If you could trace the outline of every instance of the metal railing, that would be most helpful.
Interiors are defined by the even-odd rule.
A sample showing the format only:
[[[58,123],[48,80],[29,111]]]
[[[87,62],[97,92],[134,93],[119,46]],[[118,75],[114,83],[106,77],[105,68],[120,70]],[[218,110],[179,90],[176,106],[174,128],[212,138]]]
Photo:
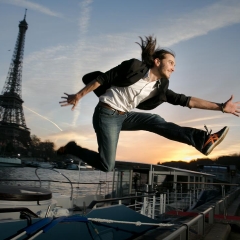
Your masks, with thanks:
[[[196,230],[197,234],[202,236],[205,234],[206,226],[205,228],[206,219],[208,219],[208,224],[213,224],[214,222],[214,215],[216,214],[223,213],[226,218],[227,208],[240,193],[240,189],[238,188],[233,192],[229,194],[229,195],[218,201],[212,206],[207,209],[203,212],[201,212],[195,217],[189,221],[185,223],[179,228],[175,231],[167,236],[162,240],[172,240],[176,238],[176,237],[180,237],[180,239],[184,239],[188,240],[189,238],[189,229],[195,225],[197,226]]]

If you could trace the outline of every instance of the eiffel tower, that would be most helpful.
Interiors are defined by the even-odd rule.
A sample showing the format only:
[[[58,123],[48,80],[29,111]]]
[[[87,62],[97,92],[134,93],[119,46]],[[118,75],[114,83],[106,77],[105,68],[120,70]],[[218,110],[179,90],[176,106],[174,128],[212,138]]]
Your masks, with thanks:
[[[28,29],[28,25],[26,21],[26,8],[24,18],[19,24],[19,31],[14,51],[8,73],[2,92],[0,96],[0,150],[1,154],[10,154],[19,152],[26,150],[31,142],[30,133],[30,129],[26,125],[23,109],[22,90],[21,91],[22,77],[22,69],[24,50],[25,38],[26,30]]]

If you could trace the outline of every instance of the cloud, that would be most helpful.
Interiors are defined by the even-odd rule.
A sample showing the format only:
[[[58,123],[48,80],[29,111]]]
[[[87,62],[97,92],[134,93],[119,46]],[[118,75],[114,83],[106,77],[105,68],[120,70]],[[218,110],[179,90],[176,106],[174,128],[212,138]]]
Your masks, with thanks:
[[[231,1],[219,1],[214,4],[201,9],[196,9],[196,10],[181,16],[174,18],[164,19],[165,23],[163,28],[160,28],[160,33],[158,38],[161,43],[165,46],[170,46],[180,42],[184,41],[200,36],[207,34],[212,31],[228,26],[235,24],[240,22],[240,2],[235,0]],[[159,20],[162,21],[163,19]]]
[[[185,121],[179,122],[179,124],[183,124],[190,123],[199,122],[199,121],[201,122],[211,120],[220,119],[224,118],[220,115],[215,116],[200,118],[196,118]]]
[[[80,33],[83,34],[87,32],[88,30],[89,23],[90,17],[91,6],[90,5],[92,2],[92,0],[86,0],[84,1],[79,4],[80,6],[80,17],[78,21],[79,21]]]
[[[39,4],[35,3],[25,0],[0,0],[0,2],[17,6],[23,7],[25,8],[34,10],[50,16],[62,18],[63,17],[62,14],[55,12],[46,7],[42,6]]]
[[[40,137],[44,140],[48,140],[47,139],[54,142],[57,148],[65,144],[70,141],[76,141],[76,143],[86,148],[88,148],[97,151],[97,142],[95,133],[92,126],[90,124],[88,125],[83,125],[76,127],[71,127],[73,126],[68,127],[68,129],[62,132],[52,133],[54,132],[52,132]]]
[[[80,16],[78,20],[79,30],[79,39],[75,47],[76,59],[73,64],[74,79],[78,79],[76,80],[74,85],[75,93],[80,90],[79,85],[79,79],[81,79],[82,75],[82,71],[84,71],[84,62],[86,63],[87,62],[82,60],[82,58],[83,54],[82,54],[85,49],[88,49],[87,44],[88,46],[89,42],[86,43],[86,34],[88,30],[89,23],[91,11],[91,6],[92,0],[85,0],[79,4],[80,6]],[[73,117],[72,126],[76,126],[77,121],[80,114],[80,107],[78,106],[74,112]],[[84,55],[87,56],[87,53]]]
[[[72,78],[72,70],[70,62],[73,61],[74,55],[71,54],[74,52],[74,46],[64,45],[66,46],[61,45],[53,47],[47,48],[42,50],[33,52],[24,58],[23,70],[24,80],[23,89],[24,97],[33,96],[40,92],[55,94],[58,90],[57,85],[63,89],[67,89],[69,84],[66,80]],[[46,100],[41,98],[42,101]],[[48,97],[47,95],[44,97]]]

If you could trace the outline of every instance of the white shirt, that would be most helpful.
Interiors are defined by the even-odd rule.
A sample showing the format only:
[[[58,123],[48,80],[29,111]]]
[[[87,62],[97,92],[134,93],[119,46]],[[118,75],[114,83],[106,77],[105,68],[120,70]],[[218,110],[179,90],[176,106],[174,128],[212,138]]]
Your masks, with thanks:
[[[139,104],[144,101],[152,97],[157,94],[157,81],[150,82],[149,73],[149,71],[144,77],[132,85],[131,85],[127,87],[123,87],[111,86],[111,88],[107,89],[106,93],[105,93],[99,97],[99,100],[107,104],[113,108],[120,111],[127,112],[128,112],[135,108]]]

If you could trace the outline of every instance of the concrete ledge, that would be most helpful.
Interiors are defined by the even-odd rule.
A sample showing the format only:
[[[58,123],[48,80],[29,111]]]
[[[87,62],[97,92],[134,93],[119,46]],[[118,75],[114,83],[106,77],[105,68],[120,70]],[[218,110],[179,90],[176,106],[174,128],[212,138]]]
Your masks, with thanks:
[[[217,223],[215,223],[209,232],[203,239],[204,240],[211,240],[215,239],[220,240],[227,240],[231,231],[231,228],[229,224]]]

